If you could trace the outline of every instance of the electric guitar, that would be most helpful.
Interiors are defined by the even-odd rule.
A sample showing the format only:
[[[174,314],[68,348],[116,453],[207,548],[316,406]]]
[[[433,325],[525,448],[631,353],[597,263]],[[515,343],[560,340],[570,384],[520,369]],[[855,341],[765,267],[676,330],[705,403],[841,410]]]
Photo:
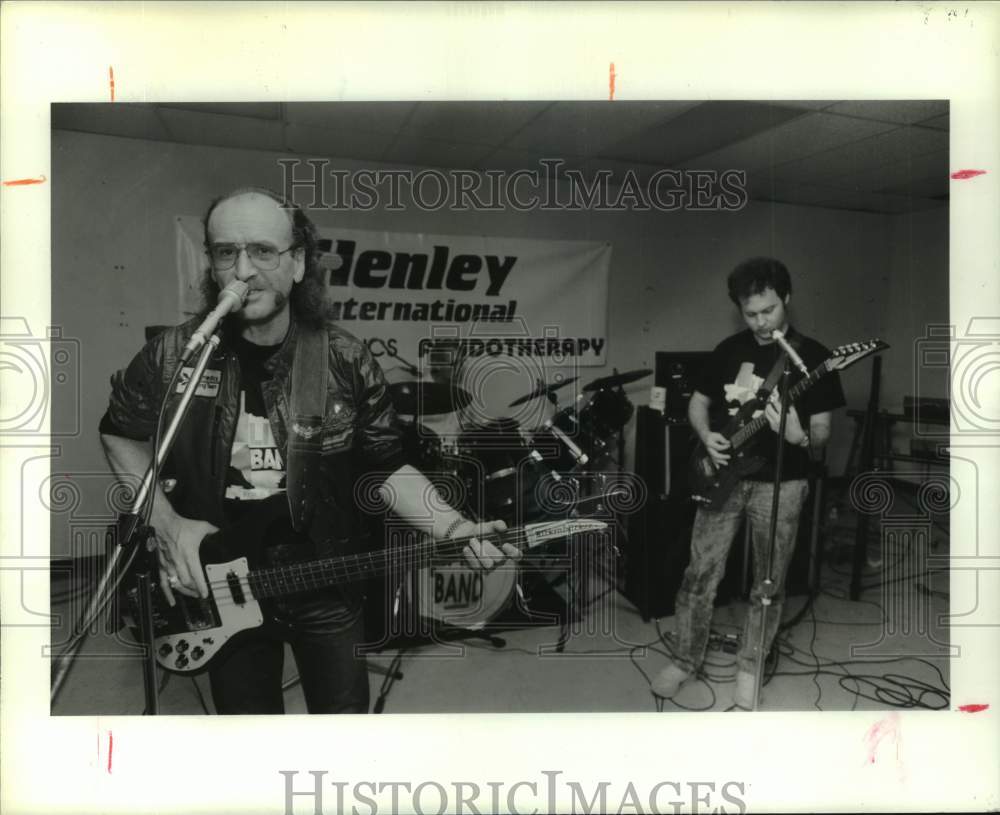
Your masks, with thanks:
[[[714,510],[721,507],[741,479],[759,470],[766,461],[765,457],[750,455],[750,442],[759,431],[769,426],[763,412],[769,393],[750,400],[743,405],[720,432],[730,441],[731,447],[725,451],[731,456],[727,466],[717,467],[704,445],[697,445],[690,460],[689,483],[694,499],[707,509]],[[830,357],[788,390],[790,405],[828,372],[843,370],[871,355],[889,348],[888,344],[877,338],[866,341],[842,345],[833,350]]]
[[[436,543],[422,535],[417,543],[350,555],[269,565],[268,550],[273,543],[262,539],[268,524],[259,513],[251,513],[249,519],[205,537],[199,551],[210,595],[206,600],[174,592],[175,605],[170,607],[158,583],[151,588],[154,650],[157,663],[171,672],[187,675],[198,673],[248,631],[277,620],[274,603],[285,597],[354,582],[387,573],[391,568],[406,570],[463,560],[462,551],[471,538],[457,538]],[[524,551],[561,538],[586,532],[599,533],[607,529],[607,523],[598,520],[576,519],[534,523],[487,536],[498,548],[507,542]],[[123,621],[140,640],[140,605],[133,564],[123,573],[117,598]],[[260,503],[270,502],[270,515],[279,514],[286,497],[279,495]]]

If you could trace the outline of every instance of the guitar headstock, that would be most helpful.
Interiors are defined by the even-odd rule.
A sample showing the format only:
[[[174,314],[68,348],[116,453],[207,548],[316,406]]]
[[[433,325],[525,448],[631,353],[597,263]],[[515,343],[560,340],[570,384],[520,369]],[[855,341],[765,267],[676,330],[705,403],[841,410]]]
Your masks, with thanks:
[[[876,337],[865,341],[849,343],[839,346],[833,350],[827,364],[828,370],[842,370],[873,354],[878,353],[889,348],[889,344]]]
[[[532,548],[549,541],[589,532],[594,533],[605,532],[608,527],[608,523],[592,519],[583,519],[577,518],[556,521],[542,522],[525,525],[523,529],[526,544],[526,548]]]

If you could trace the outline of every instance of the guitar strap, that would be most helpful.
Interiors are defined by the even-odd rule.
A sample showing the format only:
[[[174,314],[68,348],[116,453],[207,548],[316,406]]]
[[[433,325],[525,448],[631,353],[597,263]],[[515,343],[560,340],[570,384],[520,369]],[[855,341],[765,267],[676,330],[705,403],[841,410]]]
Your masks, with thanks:
[[[299,533],[306,529],[314,511],[320,476],[322,444],[322,429],[325,416],[327,390],[329,375],[329,338],[325,328],[315,329],[300,325],[293,361],[291,381],[290,424],[288,432],[286,482],[292,525]]]
[[[785,362],[787,355],[783,350],[779,354],[766,379],[756,393],[756,397],[761,403],[766,403],[771,393],[779,382],[784,369]],[[790,345],[797,350],[800,344],[797,336],[788,340]]]

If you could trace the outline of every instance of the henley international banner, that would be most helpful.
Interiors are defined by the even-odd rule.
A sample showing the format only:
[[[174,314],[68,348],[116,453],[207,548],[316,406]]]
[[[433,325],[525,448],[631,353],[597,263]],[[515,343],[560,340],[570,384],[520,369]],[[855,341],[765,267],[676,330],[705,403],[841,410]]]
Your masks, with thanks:
[[[376,356],[396,355],[415,362],[429,352],[429,339],[440,337],[458,338],[470,357],[530,357],[541,364],[604,365],[606,352],[606,308],[611,245],[599,242],[533,240],[516,238],[384,232],[319,227],[322,266],[334,318],[347,330],[368,342]],[[199,288],[207,262],[203,247],[203,228],[198,216],[177,216],[177,253],[181,310],[193,314],[200,304]]]

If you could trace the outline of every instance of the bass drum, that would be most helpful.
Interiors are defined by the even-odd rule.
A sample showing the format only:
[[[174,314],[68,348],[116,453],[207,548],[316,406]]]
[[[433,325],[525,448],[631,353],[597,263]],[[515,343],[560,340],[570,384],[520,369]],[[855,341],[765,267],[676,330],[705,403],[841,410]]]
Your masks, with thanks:
[[[480,630],[510,605],[517,580],[517,565],[505,561],[490,571],[471,569],[464,560],[456,563],[428,566],[418,571],[416,580],[417,606],[421,617],[452,627],[471,630]]]

